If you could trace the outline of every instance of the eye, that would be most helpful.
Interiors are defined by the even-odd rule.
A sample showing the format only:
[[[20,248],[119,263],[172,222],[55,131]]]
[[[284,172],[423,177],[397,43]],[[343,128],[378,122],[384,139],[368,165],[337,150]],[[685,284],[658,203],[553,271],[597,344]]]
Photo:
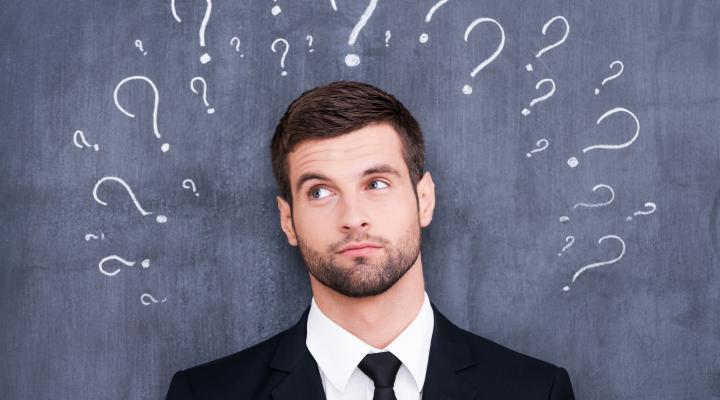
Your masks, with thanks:
[[[375,179],[371,181],[371,186],[372,184],[372,183],[379,182],[381,184],[387,186],[385,187],[389,187],[389,185],[385,182],[381,180],[377,179]],[[380,187],[381,190],[384,187]]]
[[[320,186],[316,186],[311,188],[310,188],[307,193],[311,198],[313,200],[318,200],[324,198],[322,197],[316,197],[315,195],[319,192],[323,190],[328,190],[324,187]]]

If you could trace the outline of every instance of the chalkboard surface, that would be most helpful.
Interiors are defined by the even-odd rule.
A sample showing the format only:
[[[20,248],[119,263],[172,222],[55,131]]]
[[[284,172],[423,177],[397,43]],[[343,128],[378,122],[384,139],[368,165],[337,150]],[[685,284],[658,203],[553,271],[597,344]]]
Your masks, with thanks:
[[[390,1],[298,0],[230,1],[4,1],[0,10],[0,122],[0,204],[2,268],[0,274],[0,392],[5,399],[163,399],[173,372],[243,349],[292,325],[311,300],[307,272],[297,249],[288,245],[279,226],[268,148],[273,129],[288,103],[308,88],[340,79],[372,83],[396,95],[418,118],[426,136],[427,166],[436,183],[437,205],[433,222],[423,233],[423,255],[428,295],[459,326],[513,348],[569,369],[577,399],[720,399],[720,4],[716,1]]]

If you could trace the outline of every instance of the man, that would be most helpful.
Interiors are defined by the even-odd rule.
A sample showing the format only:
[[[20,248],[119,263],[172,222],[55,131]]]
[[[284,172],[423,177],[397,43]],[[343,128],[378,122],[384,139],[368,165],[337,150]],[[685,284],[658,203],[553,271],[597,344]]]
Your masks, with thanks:
[[[440,399],[565,400],[574,398],[568,373],[564,369],[514,351],[455,326],[441,314],[425,293],[421,252],[421,228],[430,225],[435,204],[434,184],[430,173],[424,171],[424,143],[419,124],[396,98],[371,85],[355,82],[338,82],[309,90],[291,103],[278,125],[271,143],[272,168],[282,194],[277,197],[281,227],[290,245],[298,247],[309,272],[312,294],[311,304],[293,327],[238,353],[176,373],[168,391],[167,400],[204,399],[324,399],[333,400]]]

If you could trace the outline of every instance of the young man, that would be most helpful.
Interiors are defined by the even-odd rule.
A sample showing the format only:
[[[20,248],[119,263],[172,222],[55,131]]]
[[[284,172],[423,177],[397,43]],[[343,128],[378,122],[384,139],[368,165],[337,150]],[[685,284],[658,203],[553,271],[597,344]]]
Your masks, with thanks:
[[[421,229],[431,223],[435,202],[434,184],[430,173],[424,171],[424,143],[420,127],[406,108],[396,98],[371,85],[355,82],[337,82],[305,92],[289,106],[279,123],[271,143],[273,172],[281,190],[277,200],[281,227],[290,245],[297,246],[308,269],[312,292],[311,303],[295,326],[236,354],[175,373],[166,399],[326,399],[330,400],[439,399],[568,400],[574,397],[567,370],[514,351],[458,327],[444,317],[425,293],[421,252]]]

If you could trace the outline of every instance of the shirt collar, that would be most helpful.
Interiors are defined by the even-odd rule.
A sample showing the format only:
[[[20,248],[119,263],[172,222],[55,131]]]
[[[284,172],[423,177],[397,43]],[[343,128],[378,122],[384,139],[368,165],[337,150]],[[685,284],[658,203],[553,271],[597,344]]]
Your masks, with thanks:
[[[364,342],[334,322],[321,311],[313,296],[307,320],[307,329],[306,346],[324,374],[334,387],[343,392],[352,373],[363,358],[369,353],[382,351],[391,351],[408,369],[421,392],[425,378],[434,323],[434,316],[427,293],[424,291],[424,301],[418,314],[408,326],[384,349],[377,349]]]

